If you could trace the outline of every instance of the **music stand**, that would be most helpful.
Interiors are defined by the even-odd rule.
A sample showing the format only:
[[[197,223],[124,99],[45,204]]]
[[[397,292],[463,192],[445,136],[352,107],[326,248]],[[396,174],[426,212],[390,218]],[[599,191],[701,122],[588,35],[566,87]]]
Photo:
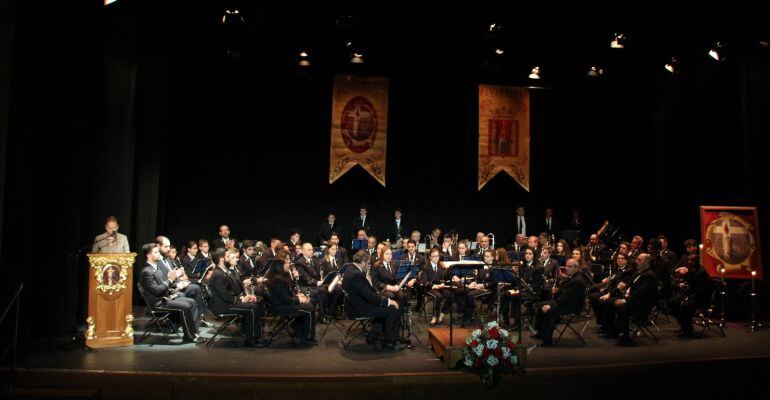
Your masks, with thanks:
[[[352,242],[351,246],[351,250],[357,251],[363,249],[367,249],[368,247],[368,241],[365,239],[354,239]]]
[[[492,276],[493,281],[498,283],[504,283],[512,285],[515,285],[521,300],[521,296],[520,279],[513,273],[512,269],[506,269],[506,267],[510,268],[512,266],[501,266],[493,269]],[[502,297],[502,293],[498,286],[498,303],[497,320],[499,325],[500,317],[499,309]],[[521,321],[519,321],[517,329],[518,338],[518,342],[520,345],[522,341],[521,334]]]
[[[212,262],[210,259],[205,258],[198,261],[192,272],[192,275],[198,274],[202,274],[206,269]]]
[[[465,261],[444,262],[445,266],[450,269],[450,278],[456,275],[458,276],[463,275],[462,272],[473,271],[484,266],[483,262],[468,260],[463,260]],[[452,293],[448,300],[449,318],[449,347],[453,347],[453,322],[452,301],[456,294],[456,289],[465,289],[465,286],[457,287],[450,282],[449,288]]]
[[[412,264],[407,260],[395,261],[397,268],[395,279],[400,287],[403,282],[404,285],[408,282],[407,275],[409,280],[416,279],[420,268],[419,265]],[[411,332],[411,320],[401,324],[401,334],[400,341],[406,345],[406,348],[413,349],[414,347],[411,341],[411,337],[414,337],[421,344],[422,344],[421,340]],[[401,311],[405,314],[409,312],[409,302],[407,299],[406,309]],[[408,334],[405,334],[404,330],[408,330]]]

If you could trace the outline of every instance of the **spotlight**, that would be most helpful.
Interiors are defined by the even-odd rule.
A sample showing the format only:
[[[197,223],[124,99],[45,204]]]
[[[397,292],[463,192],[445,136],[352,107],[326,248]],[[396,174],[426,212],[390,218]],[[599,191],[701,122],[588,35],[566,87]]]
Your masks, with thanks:
[[[758,43],[761,47],[766,48],[770,47],[770,41],[765,40],[762,40],[758,41]]]
[[[504,53],[504,49],[502,48],[495,48],[494,53],[495,51],[495,54],[499,55],[503,55]]]
[[[106,6],[116,2],[118,0],[104,0],[104,5]]]
[[[621,49],[625,48],[626,43],[627,39],[625,35],[621,33],[615,33],[612,38],[611,42],[610,43],[610,47],[614,49]]]
[[[503,27],[501,24],[495,23],[494,22],[489,25],[488,32],[501,32],[503,28]]]
[[[604,74],[604,70],[603,68],[596,65],[591,65],[587,73],[587,76],[594,78],[602,76]]]
[[[531,72],[528,77],[533,80],[540,80],[541,78],[541,68],[538,66],[536,66],[531,69]]]
[[[708,55],[717,61],[724,61],[726,58],[726,43],[717,40],[714,44],[710,50],[709,49]]]
[[[301,67],[307,67],[311,66],[311,58],[309,52],[305,50],[300,50],[297,56],[297,65]]]
[[[354,64],[363,64],[364,62],[364,56],[362,52],[358,51],[351,53],[350,60],[350,62]]]
[[[679,72],[679,62],[677,58],[676,57],[672,57],[670,61],[666,63],[664,68],[669,72],[672,74],[678,74]]]
[[[238,8],[226,8],[222,16],[221,22],[226,25],[235,24],[244,24],[245,21]]]

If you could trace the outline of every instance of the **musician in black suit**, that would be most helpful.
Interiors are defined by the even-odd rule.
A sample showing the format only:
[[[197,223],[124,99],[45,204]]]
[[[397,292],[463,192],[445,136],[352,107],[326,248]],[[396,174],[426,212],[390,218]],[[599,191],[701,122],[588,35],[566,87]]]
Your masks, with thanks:
[[[458,293],[458,305],[463,311],[463,316],[461,326],[466,326],[469,322],[474,314],[476,299],[482,296],[496,297],[497,282],[494,279],[493,273],[494,261],[494,252],[490,250],[485,252],[483,258],[484,266],[477,270],[475,279],[467,287],[465,291]]]
[[[348,297],[349,312],[351,317],[373,317],[373,324],[367,339],[367,343],[375,343],[384,330],[383,349],[391,351],[396,349],[395,341],[398,333],[400,318],[399,306],[397,302],[384,296],[379,295],[373,285],[367,280],[364,272],[370,260],[368,254],[364,251],[358,251],[353,257],[353,264],[348,266],[343,279],[343,289]]]
[[[156,241],[159,250],[163,257],[158,265],[165,275],[172,271],[176,271],[178,278],[173,282],[172,287],[183,293],[185,297],[193,299],[201,311],[201,315],[205,314],[206,306],[201,287],[197,284],[191,282],[189,278],[185,273],[183,268],[174,266],[170,257],[171,244],[169,238],[162,236],[157,236]],[[212,327],[212,324],[201,318],[200,323],[207,327]]]
[[[668,304],[672,314],[677,320],[681,328],[677,333],[678,337],[694,338],[692,318],[697,308],[704,309],[710,305],[713,287],[711,280],[707,272],[699,262],[699,248],[696,241],[689,238],[685,243],[686,253],[682,258],[674,271],[673,295],[669,300]]]
[[[447,235],[443,237],[442,245],[440,250],[441,256],[442,261],[457,261],[457,249],[455,248],[451,237]]]
[[[193,273],[198,261],[197,255],[198,253],[198,247],[196,241],[189,241],[186,247],[185,253],[182,257],[181,262],[186,274],[193,279],[198,279],[199,277],[194,276]]]
[[[478,236],[478,246],[474,252],[474,256],[479,259],[483,258],[484,251],[491,249],[490,244],[490,238],[486,235]]]
[[[270,247],[264,252],[262,256],[258,261],[258,265],[261,270],[265,270],[269,261],[275,258],[277,250],[282,246],[281,240],[277,238],[270,238]]]
[[[301,241],[301,231],[297,228],[292,228],[290,232],[289,238],[287,242],[286,242],[290,247],[291,248],[296,248],[296,246],[304,244]]]
[[[197,243],[198,249],[198,251],[196,255],[196,260],[206,259],[210,259],[210,245],[207,239],[199,239]]]
[[[440,325],[449,310],[448,301],[452,295],[452,292],[446,283],[449,279],[447,270],[439,265],[440,257],[440,251],[436,246],[429,251],[429,257],[421,269],[421,280],[420,284],[424,287],[427,294],[434,298],[433,316],[430,322],[430,326]]]
[[[283,255],[283,259],[275,258],[268,263],[267,283],[269,296],[269,307],[274,314],[286,317],[294,317],[298,327],[298,335],[302,344],[311,345],[319,344],[315,339],[315,330],[316,318],[315,307],[312,303],[310,298],[301,293],[295,294],[292,289],[291,264],[291,256],[281,250],[278,255]]]
[[[243,253],[238,260],[237,267],[241,275],[241,279],[244,279],[248,277],[252,277],[256,272],[258,268],[256,263],[254,259],[255,254],[256,254],[254,241],[250,240],[244,240],[242,246]]]
[[[326,277],[334,273],[338,273],[342,264],[337,257],[338,246],[331,244],[324,251],[323,257],[320,261],[320,270],[323,271],[323,276]],[[341,305],[344,298],[340,285],[336,285],[332,291],[330,285],[323,285],[329,293],[329,306],[327,312],[327,316],[334,317],[339,306]]]
[[[583,273],[579,269],[579,264],[577,260],[571,259],[566,262],[566,267],[565,265],[567,277],[561,283],[559,288],[553,287],[554,299],[543,304],[538,309],[536,320],[536,327],[537,333],[535,337],[543,341],[542,345],[548,347],[553,345],[552,338],[553,332],[560,316],[566,314],[576,314],[580,313],[584,300],[587,286],[590,279]]]
[[[361,205],[359,209],[359,214],[353,221],[351,228],[351,239],[355,239],[357,236],[359,230],[362,229],[369,235],[373,234],[370,218],[367,214],[367,210],[365,206]]]
[[[596,323],[599,328],[599,333],[603,335],[608,334],[607,327],[612,325],[607,321],[611,318],[614,322],[614,302],[621,297],[632,281],[636,274],[636,265],[629,263],[625,253],[619,252],[615,258],[615,266],[611,268],[610,275],[602,279],[598,286],[602,288],[597,292],[589,294],[589,301],[596,317]],[[613,331],[614,337],[618,336]]]
[[[605,253],[606,247],[600,240],[597,234],[592,234],[589,239],[589,243],[586,245],[584,258],[591,263],[604,264],[605,260]]]
[[[397,208],[394,211],[394,218],[390,221],[388,230],[386,238],[391,244],[395,245],[398,241],[406,235],[408,231],[404,223],[403,219],[403,215],[401,210]]]
[[[524,207],[520,206],[516,208],[516,213],[513,220],[506,224],[506,233],[509,239],[514,239],[516,234],[522,234],[526,236],[535,232],[536,227],[534,227],[530,224],[530,220],[526,216]]]
[[[425,262],[425,258],[417,252],[417,243],[413,240],[409,239],[405,245],[406,251],[401,254],[400,261],[405,261],[412,265],[423,265]]]
[[[212,252],[212,262],[217,266],[213,272],[208,283],[211,295],[210,302],[211,310],[216,314],[240,314],[243,318],[241,329],[245,339],[245,345],[251,347],[263,347],[260,338],[261,334],[260,317],[263,312],[261,306],[262,298],[250,293],[244,292],[242,283],[240,278],[234,270],[227,267],[234,267],[238,263],[239,253],[236,249],[225,250],[221,248]]]
[[[212,249],[215,250],[221,248],[227,249],[236,247],[238,242],[236,238],[231,237],[231,233],[229,227],[226,225],[221,225],[219,228],[219,235],[214,239],[211,242]]]
[[[333,213],[329,213],[327,216],[327,222],[321,225],[317,239],[318,245],[322,245],[328,243],[332,234],[332,233],[339,232],[339,227],[336,221],[336,215]]]
[[[616,316],[615,321],[609,320],[610,324],[607,337],[612,337],[612,333],[618,332],[618,346],[634,346],[635,343],[630,336],[630,329],[629,325],[631,317],[643,323],[648,317],[651,310],[657,301],[658,297],[658,282],[651,268],[649,254],[645,253],[641,253],[637,258],[637,272],[630,285],[625,296],[614,301],[614,307]]]
[[[543,217],[540,222],[539,228],[539,232],[544,232],[549,235],[555,235],[559,233],[561,228],[560,229],[559,221],[554,217],[554,213],[552,208],[546,208]]]
[[[372,279],[372,285],[378,290],[381,295],[397,301],[402,308],[407,306],[408,296],[405,290],[399,287],[400,282],[396,278],[398,268],[392,258],[392,249],[386,248],[383,252],[382,259],[378,260],[373,266],[371,271]],[[407,288],[412,288],[417,281],[417,276],[412,276],[406,284]]]
[[[543,301],[551,297],[547,294],[554,288],[561,277],[559,263],[554,259],[550,257],[552,253],[552,247],[546,245],[541,251],[538,262],[543,269],[544,281],[544,288],[540,300]]]
[[[348,263],[349,260],[347,250],[345,247],[340,245],[340,234],[335,232],[331,234],[329,241],[329,245],[337,245],[336,259],[337,257],[337,263],[341,266]]]
[[[165,272],[159,266],[162,256],[156,243],[143,245],[142,250],[146,258],[146,262],[140,273],[139,284],[150,307],[160,307],[177,310],[181,310],[182,314],[181,322],[184,333],[184,342],[193,342],[200,343],[204,340],[198,336],[197,322],[201,312],[195,300],[181,295],[174,296],[173,284],[177,278],[177,271],[173,270]]]
[[[295,263],[296,268],[299,273],[299,282],[300,288],[303,293],[309,292],[313,301],[319,308],[321,315],[320,322],[323,323],[327,322],[326,317],[327,305],[329,301],[329,294],[327,290],[323,285],[323,278],[321,275],[320,261],[314,255],[314,250],[312,244],[305,242],[302,246],[302,255]]]

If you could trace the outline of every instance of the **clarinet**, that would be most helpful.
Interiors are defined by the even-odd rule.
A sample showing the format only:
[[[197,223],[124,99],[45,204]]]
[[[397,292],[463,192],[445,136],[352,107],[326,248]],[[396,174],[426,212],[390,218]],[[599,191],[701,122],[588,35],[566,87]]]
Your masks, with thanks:
[[[295,293],[299,293],[298,281],[299,279],[298,275],[295,275],[295,272],[297,272],[294,262],[291,262],[290,267],[290,273],[292,281],[292,291]]]

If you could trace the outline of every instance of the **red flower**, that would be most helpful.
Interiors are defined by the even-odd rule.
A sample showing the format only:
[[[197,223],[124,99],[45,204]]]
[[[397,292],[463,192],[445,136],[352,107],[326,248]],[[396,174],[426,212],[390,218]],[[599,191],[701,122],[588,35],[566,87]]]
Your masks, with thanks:
[[[473,348],[477,347],[478,346],[478,342],[477,340],[473,340],[470,344],[470,347]]]
[[[482,362],[480,358],[478,358],[474,361],[473,366],[476,368],[480,368],[482,366]]]
[[[485,348],[483,351],[483,356],[489,356],[491,354],[491,350],[489,348]]]
[[[499,331],[496,327],[489,330],[489,334],[490,338],[494,339],[498,339],[500,336]]]
[[[502,358],[502,349],[499,347],[497,347],[494,351],[494,355],[498,358]]]

